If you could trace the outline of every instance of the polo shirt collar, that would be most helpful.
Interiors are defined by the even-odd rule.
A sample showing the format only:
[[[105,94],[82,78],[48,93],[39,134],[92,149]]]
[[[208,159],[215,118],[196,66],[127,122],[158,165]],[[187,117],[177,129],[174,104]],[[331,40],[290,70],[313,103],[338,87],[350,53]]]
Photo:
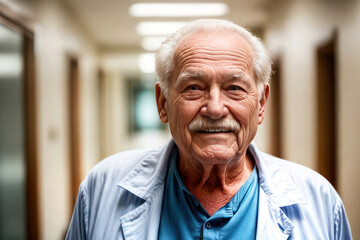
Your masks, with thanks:
[[[255,166],[251,173],[249,177],[243,185],[230,201],[223,207],[223,211],[221,213],[223,218],[229,218],[233,216],[239,208],[242,200],[242,196],[246,194],[245,192],[248,191],[248,190],[250,186],[253,182],[255,178],[258,178],[256,166]],[[184,192],[190,196],[194,201],[198,201],[193,195],[186,187],[183,182],[180,176],[177,165],[179,156],[178,149],[175,147],[171,155],[170,156],[170,167],[169,174],[171,174],[172,172],[174,178],[176,182],[176,186],[178,186],[180,190]]]

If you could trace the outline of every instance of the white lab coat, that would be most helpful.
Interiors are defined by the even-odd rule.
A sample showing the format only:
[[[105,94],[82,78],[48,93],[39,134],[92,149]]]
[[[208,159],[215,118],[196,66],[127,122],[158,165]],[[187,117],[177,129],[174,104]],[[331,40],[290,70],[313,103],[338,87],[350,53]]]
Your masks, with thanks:
[[[157,239],[164,191],[164,183],[171,151],[176,146],[172,139],[165,147],[151,150],[140,150],[124,152],[111,156],[98,164],[81,184],[78,197],[66,239],[105,239],[148,240]],[[349,225],[341,199],[331,185],[321,176],[315,172],[303,166],[273,157],[258,150],[253,143],[248,149],[255,159],[258,171],[260,187],[257,232],[256,239],[276,240],[285,239],[294,239],[309,240],[314,239],[347,240],[352,238]]]

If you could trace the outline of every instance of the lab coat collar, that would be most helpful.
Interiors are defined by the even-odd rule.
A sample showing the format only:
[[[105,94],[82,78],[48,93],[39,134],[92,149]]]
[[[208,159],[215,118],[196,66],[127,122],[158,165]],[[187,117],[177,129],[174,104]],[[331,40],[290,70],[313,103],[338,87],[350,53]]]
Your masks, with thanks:
[[[259,198],[257,234],[257,239],[288,239],[289,236],[294,228],[294,226],[290,219],[288,218],[281,208],[295,204],[307,204],[304,198],[297,188],[293,180],[289,176],[284,174],[285,169],[281,169],[281,166],[275,166],[273,161],[269,162],[268,159],[273,157],[258,150],[254,144],[250,144],[248,150],[253,157],[259,172],[259,177],[260,191]]]
[[[158,227],[160,223],[161,208],[163,199],[164,188],[164,184],[171,152],[175,145],[174,141],[172,140],[161,150],[152,152],[139,162],[139,164],[122,180],[117,185],[123,188],[145,201],[144,203],[120,218],[120,222],[122,227],[124,237],[126,240],[151,239],[157,239],[158,231]]]
[[[147,200],[156,190],[160,186],[164,183],[167,171],[170,155],[175,145],[174,141],[172,140],[160,151],[154,151],[149,154],[124,178],[116,185],[127,190],[140,198]],[[298,190],[293,181],[288,175],[282,173],[282,171],[271,171],[277,167],[275,166],[271,166],[267,160],[270,155],[263,153],[252,143],[248,146],[248,150],[254,158],[257,168],[259,172],[260,186],[268,197],[279,207],[283,207],[295,204],[307,204],[304,198]]]
[[[160,222],[161,207],[164,190],[164,184],[171,152],[176,145],[172,139],[160,152],[155,151],[146,156],[126,177],[116,185],[123,188],[145,201],[144,203],[127,214],[120,219],[125,239],[156,239]],[[295,226],[280,208],[295,204],[306,204],[306,202],[296,187],[292,179],[288,176],[279,171],[267,161],[268,155],[261,152],[252,142],[247,150],[253,155],[259,174],[260,193],[259,200],[259,211],[257,231],[257,239],[263,239],[272,235],[274,239],[287,239]],[[147,228],[143,225],[147,223]]]
[[[118,186],[123,188],[140,198],[144,200],[148,200],[157,189],[164,184],[165,179],[167,172],[168,164],[171,152],[175,145],[174,141],[172,139],[168,144],[159,151],[159,149],[153,151],[146,155],[146,157],[142,159],[134,169],[130,171],[128,175],[119,182],[117,184]],[[131,159],[128,160],[131,161]]]

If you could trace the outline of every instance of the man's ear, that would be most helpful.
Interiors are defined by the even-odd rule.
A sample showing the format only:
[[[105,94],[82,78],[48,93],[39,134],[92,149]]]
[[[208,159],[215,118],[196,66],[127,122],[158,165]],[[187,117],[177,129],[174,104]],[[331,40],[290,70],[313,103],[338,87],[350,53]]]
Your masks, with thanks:
[[[264,118],[265,111],[267,102],[270,92],[270,88],[269,84],[265,84],[262,92],[262,96],[261,97],[259,96],[261,100],[259,102],[260,106],[258,120],[258,121],[259,126],[262,122]]]
[[[160,120],[164,123],[164,124],[168,122],[168,118],[165,106],[167,100],[166,99],[160,86],[158,82],[157,82],[155,86],[156,94],[156,98],[157,108]]]

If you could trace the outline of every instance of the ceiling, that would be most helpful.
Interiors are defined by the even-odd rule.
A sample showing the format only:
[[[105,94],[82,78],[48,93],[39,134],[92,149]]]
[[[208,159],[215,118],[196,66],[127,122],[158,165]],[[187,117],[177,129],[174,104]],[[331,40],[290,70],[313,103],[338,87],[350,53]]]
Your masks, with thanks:
[[[141,41],[142,37],[137,34],[135,29],[137,24],[142,21],[189,21],[197,19],[193,17],[187,18],[172,18],[166,17],[158,18],[136,18],[129,15],[129,7],[137,1],[125,0],[64,0],[69,9],[73,12],[86,30],[93,38],[101,51],[117,49],[123,51],[141,51]],[[221,18],[230,20],[247,28],[251,29],[255,32],[259,31],[268,18],[267,14],[267,10],[270,0],[225,0],[221,1],[229,5],[229,13]],[[165,1],[156,1],[159,2],[193,2],[191,1],[180,1],[169,0]],[[216,2],[210,0],[204,1],[195,1],[198,2]],[[153,1],[139,1],[140,2],[155,2]]]

